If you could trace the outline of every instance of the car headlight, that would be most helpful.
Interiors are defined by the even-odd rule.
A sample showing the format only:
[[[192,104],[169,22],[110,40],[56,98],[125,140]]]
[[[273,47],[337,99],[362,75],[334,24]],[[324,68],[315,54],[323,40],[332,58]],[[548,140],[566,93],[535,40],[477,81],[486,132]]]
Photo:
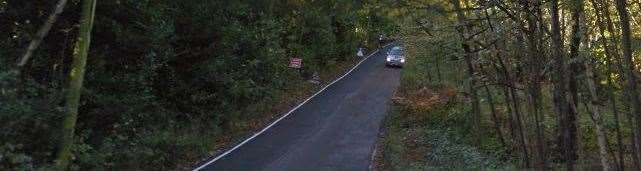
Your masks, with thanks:
[[[390,62],[390,61],[393,59],[388,56],[386,59],[386,61]]]
[[[403,59],[402,57],[400,60],[401,63],[404,63],[405,61],[404,57]]]

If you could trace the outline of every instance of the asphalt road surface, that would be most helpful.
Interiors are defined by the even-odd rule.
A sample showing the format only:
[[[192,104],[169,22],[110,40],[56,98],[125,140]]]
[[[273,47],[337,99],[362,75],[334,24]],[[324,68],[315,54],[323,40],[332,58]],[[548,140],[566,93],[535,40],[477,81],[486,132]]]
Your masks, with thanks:
[[[395,68],[388,68],[384,66],[385,54],[392,46],[388,46],[386,49],[372,55],[348,75],[326,89],[269,129],[223,157],[202,168],[207,171],[232,171],[236,170],[249,171],[259,170],[276,171],[290,171],[335,170],[358,171],[368,170],[382,122],[388,111],[390,100],[399,83],[401,69]]]

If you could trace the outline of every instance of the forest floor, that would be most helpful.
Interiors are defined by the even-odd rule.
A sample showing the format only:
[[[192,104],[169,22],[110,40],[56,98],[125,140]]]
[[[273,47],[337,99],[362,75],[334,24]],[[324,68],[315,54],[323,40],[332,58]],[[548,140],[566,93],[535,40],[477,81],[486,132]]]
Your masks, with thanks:
[[[410,90],[402,85],[393,100],[392,107],[380,134],[375,155],[372,162],[372,169],[381,171],[385,170],[448,170],[456,168],[461,169],[507,169],[505,163],[499,162],[495,157],[485,154],[473,146],[466,143],[456,136],[457,132],[452,130],[457,129],[455,124],[449,125],[445,123],[440,124],[437,122],[448,122],[440,117],[448,117],[460,107],[461,98],[457,96],[456,90],[450,87],[432,88],[423,87],[418,89]]]

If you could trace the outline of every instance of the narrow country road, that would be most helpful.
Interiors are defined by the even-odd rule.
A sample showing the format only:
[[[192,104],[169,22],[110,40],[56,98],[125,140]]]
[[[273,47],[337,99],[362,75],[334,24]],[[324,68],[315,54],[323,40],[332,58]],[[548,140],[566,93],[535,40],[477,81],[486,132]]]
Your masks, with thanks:
[[[384,63],[386,51],[392,46],[386,48],[372,55],[348,75],[326,89],[269,129],[223,157],[202,167],[201,170],[212,171],[231,171],[235,170],[250,171],[258,170],[279,171],[344,170],[351,171],[359,171],[368,170],[380,127],[387,112],[390,100],[399,83],[401,69],[385,67]]]

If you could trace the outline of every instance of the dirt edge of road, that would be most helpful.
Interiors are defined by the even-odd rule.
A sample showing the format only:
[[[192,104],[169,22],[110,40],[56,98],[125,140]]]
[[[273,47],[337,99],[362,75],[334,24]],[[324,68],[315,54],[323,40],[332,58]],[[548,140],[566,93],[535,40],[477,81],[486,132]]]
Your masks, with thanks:
[[[387,121],[391,115],[387,115],[383,121],[381,126],[379,129],[378,140],[377,138],[376,142],[370,163],[369,170],[374,171],[384,171],[391,170],[391,166],[388,159],[387,161],[385,158],[385,144],[386,136],[388,132],[387,127]]]

